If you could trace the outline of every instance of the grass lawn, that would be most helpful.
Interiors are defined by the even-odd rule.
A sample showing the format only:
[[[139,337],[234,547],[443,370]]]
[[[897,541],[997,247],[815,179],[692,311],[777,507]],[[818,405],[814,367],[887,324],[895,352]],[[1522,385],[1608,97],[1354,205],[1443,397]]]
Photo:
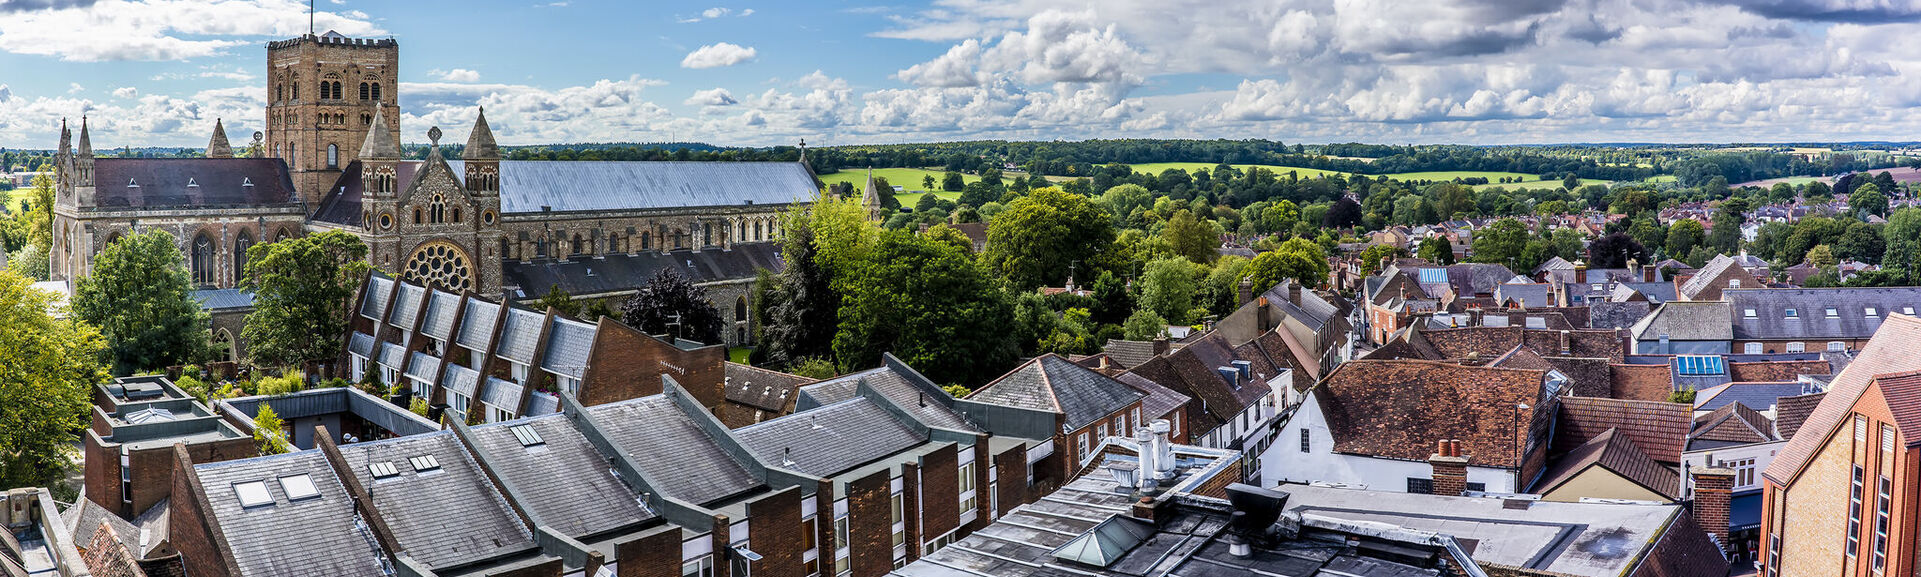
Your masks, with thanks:
[[[945,171],[908,168],[875,168],[872,173],[878,178],[885,178],[890,185],[904,187],[907,191],[924,190],[923,182],[924,176],[932,176],[935,180],[937,188],[944,175]],[[843,182],[852,183],[856,190],[862,190],[866,185],[867,169],[845,169],[837,172],[820,176],[821,180],[830,185]],[[979,180],[979,176],[963,173],[964,182],[971,183]]]
[[[943,192],[925,193],[901,193],[894,196],[904,209],[912,209],[919,201],[920,197],[926,194],[934,194],[939,198],[956,202],[961,193],[955,192],[941,191]]]
[[[1674,175],[1657,175],[1648,178],[1644,181],[1651,183],[1669,183],[1678,182],[1678,176]]]
[[[1166,162],[1162,163],[1145,163],[1128,165],[1134,170],[1141,173],[1157,175],[1169,169],[1181,169],[1191,174],[1200,168],[1206,168],[1211,171],[1218,163],[1188,162]],[[1312,178],[1325,175],[1343,174],[1337,171],[1270,165],[1233,165],[1238,169],[1244,170],[1250,167],[1258,167],[1267,169],[1283,176],[1290,172],[1294,172],[1301,178]]]
[[[21,201],[32,197],[34,190],[30,187],[23,187],[7,191],[0,191],[0,199],[4,199],[5,211],[9,214],[19,209]]]
[[[744,364],[748,364],[748,359],[753,349],[745,347],[728,348],[728,360],[735,363]]]

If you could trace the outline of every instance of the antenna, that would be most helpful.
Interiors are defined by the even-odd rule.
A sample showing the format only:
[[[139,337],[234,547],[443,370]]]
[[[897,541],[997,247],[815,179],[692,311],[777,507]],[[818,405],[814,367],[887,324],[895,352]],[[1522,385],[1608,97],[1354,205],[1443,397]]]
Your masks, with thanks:
[[[314,24],[314,0],[309,0],[309,35],[313,35],[315,27]]]

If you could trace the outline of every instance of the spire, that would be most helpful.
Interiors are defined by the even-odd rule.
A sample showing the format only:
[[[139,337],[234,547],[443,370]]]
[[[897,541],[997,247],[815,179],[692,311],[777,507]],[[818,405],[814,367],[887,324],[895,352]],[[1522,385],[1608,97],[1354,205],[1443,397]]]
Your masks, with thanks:
[[[863,207],[867,210],[870,220],[879,220],[883,207],[877,184],[874,178],[872,168],[869,166],[862,201]]]
[[[68,155],[71,151],[71,132],[67,124],[67,120],[63,117],[61,126],[58,149],[58,153],[62,156]]]
[[[221,119],[217,118],[215,127],[205,154],[206,158],[233,158],[233,153]]]
[[[497,160],[500,156],[499,150],[492,132],[484,115],[484,106],[480,110],[462,155],[463,160]]]
[[[87,117],[83,114],[83,122],[78,143],[78,155],[84,157],[91,157],[93,153],[90,142],[90,133],[88,125]]]
[[[376,113],[373,119],[372,127],[368,134],[358,155],[360,159],[398,159],[403,155],[395,143],[395,137],[389,129],[384,119],[384,105],[376,103]]]

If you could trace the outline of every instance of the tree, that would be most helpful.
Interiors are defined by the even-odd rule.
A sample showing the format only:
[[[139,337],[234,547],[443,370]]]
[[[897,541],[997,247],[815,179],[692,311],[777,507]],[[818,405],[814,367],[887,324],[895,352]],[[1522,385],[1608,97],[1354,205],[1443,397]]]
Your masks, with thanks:
[[[1565,190],[1572,191],[1580,187],[1581,179],[1575,173],[1569,172],[1563,181],[1562,186]]]
[[[25,278],[36,281],[48,279],[50,275],[50,260],[45,248],[37,244],[28,244],[8,257],[7,270]]]
[[[1625,268],[1629,260],[1648,262],[1649,252],[1640,242],[1625,234],[1617,232],[1604,236],[1589,245],[1589,267],[1594,268]]]
[[[1142,308],[1154,311],[1169,322],[1184,324],[1190,321],[1197,284],[1196,276],[1199,266],[1183,258],[1176,257],[1154,260],[1146,265],[1142,279],[1142,287],[1139,304]]]
[[[1838,262],[1831,249],[1828,245],[1817,245],[1808,251],[1803,261],[1825,272],[1834,270]]]
[[[1212,262],[1218,255],[1218,249],[1221,243],[1218,229],[1212,222],[1198,220],[1191,211],[1180,209],[1167,222],[1161,233],[1176,253],[1187,258],[1193,262],[1203,264]]]
[[[1887,195],[1875,184],[1871,182],[1862,185],[1851,193],[1849,199],[1849,210],[1855,217],[1864,219],[1869,215],[1886,217],[1889,209],[1889,200]]]
[[[76,318],[98,327],[108,343],[114,375],[200,361],[207,351],[209,316],[191,296],[192,282],[173,235],[155,228],[147,232],[128,235],[111,243],[93,258],[93,274],[78,279],[71,308]]]
[[[1278,249],[1256,255],[1247,270],[1256,291],[1264,291],[1279,284],[1283,280],[1292,279],[1306,287],[1317,287],[1324,283],[1330,269],[1321,246],[1305,239],[1295,238],[1284,242]]]
[[[366,246],[353,234],[337,230],[250,247],[242,287],[255,293],[255,311],[247,317],[242,333],[248,342],[251,361],[264,366],[290,366],[306,360],[331,358],[342,349],[341,337],[348,331],[348,303],[369,269]]]
[[[1895,211],[1889,217],[1881,232],[1885,241],[1885,251],[1880,264],[1884,269],[1901,271],[1907,279],[1921,279],[1921,208],[1908,207]]]
[[[573,300],[571,296],[561,290],[557,284],[553,284],[547,294],[540,299],[537,303],[541,310],[551,308],[568,317],[579,317],[582,311],[582,305]]]
[[[31,288],[29,279],[0,270],[0,487],[53,486],[67,469],[66,450],[79,440],[77,434],[84,426],[90,406],[91,388],[108,376],[101,358],[106,344],[97,331],[81,321],[57,319],[49,313],[55,295]]]
[[[1525,225],[1511,218],[1504,218],[1476,232],[1473,243],[1474,258],[1476,262],[1505,264],[1512,270],[1523,270],[1518,267],[1517,262],[1524,252],[1529,235]]]
[[[965,183],[964,178],[961,173],[954,171],[948,171],[943,175],[942,184],[942,190],[951,192],[955,192],[963,190]]]
[[[936,183],[934,176],[931,174],[924,174],[922,181],[923,188],[928,191],[933,191]]]
[[[692,280],[670,267],[660,270],[641,287],[636,294],[626,299],[621,306],[622,322],[649,334],[663,334],[711,345],[723,343],[721,312],[708,300],[706,290],[694,284]]]
[[[1083,279],[1092,274],[1088,262],[1115,239],[1111,218],[1083,196],[1067,193],[1051,186],[1032,190],[1027,196],[1015,200],[988,225],[988,244],[981,261],[1000,272],[1016,291],[1025,291],[1042,286],[1058,286],[1078,263]]]
[[[839,312],[839,330],[833,338],[833,348],[842,370],[879,366],[882,353],[889,352],[938,382],[976,386],[998,376],[1015,364],[1021,349],[1008,329],[1013,322],[1013,305],[998,285],[959,248],[900,231],[881,232],[873,258],[860,268]]]
[[[1091,296],[1095,302],[1091,310],[1094,321],[1100,324],[1120,324],[1134,308],[1133,297],[1129,292],[1126,282],[1109,270],[1103,270],[1090,286]]]
[[[1323,216],[1321,223],[1324,228],[1346,228],[1360,225],[1362,218],[1362,210],[1360,205],[1350,197],[1342,196],[1331,205]]]
[[[1677,257],[1688,254],[1706,238],[1705,230],[1701,223],[1692,219],[1681,219],[1670,225],[1663,245],[1667,255]]]
[[[1144,308],[1137,311],[1127,318],[1123,326],[1125,340],[1143,341],[1157,339],[1165,336],[1167,321],[1152,310]]]
[[[290,452],[291,448],[285,437],[284,422],[267,402],[260,402],[254,420],[254,427],[253,436],[259,451],[263,455],[271,455],[282,454]]]
[[[1154,198],[1153,193],[1138,184],[1129,183],[1108,188],[1099,198],[1099,202],[1103,205],[1118,219],[1125,219],[1137,209],[1152,206]]]
[[[1371,276],[1385,268],[1385,263],[1390,260],[1405,255],[1405,251],[1397,247],[1385,244],[1376,244],[1368,246],[1361,254],[1362,268],[1362,275]]]
[[[1436,236],[1423,239],[1418,246],[1417,257],[1442,266],[1451,265],[1457,262],[1451,243],[1443,237]]]

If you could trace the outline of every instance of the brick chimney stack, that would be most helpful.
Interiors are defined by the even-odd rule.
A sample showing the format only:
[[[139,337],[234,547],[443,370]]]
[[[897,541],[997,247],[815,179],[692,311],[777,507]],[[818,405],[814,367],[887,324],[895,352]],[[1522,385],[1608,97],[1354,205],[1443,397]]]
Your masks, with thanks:
[[[1289,300],[1294,306],[1298,307],[1302,306],[1302,288],[1301,283],[1297,280],[1289,280]]]
[[[1432,485],[1433,495],[1458,496],[1466,491],[1468,459],[1460,455],[1458,440],[1437,440],[1437,452],[1430,456],[1428,460],[1432,468]]]
[[[1253,284],[1250,276],[1243,278],[1239,284],[1238,302],[1237,306],[1244,306],[1253,300]]]
[[[1731,469],[1719,468],[1701,468],[1690,471],[1694,488],[1693,493],[1692,515],[1703,530],[1715,536],[1718,543],[1725,552],[1728,548],[1729,530],[1729,511],[1735,473]]]

